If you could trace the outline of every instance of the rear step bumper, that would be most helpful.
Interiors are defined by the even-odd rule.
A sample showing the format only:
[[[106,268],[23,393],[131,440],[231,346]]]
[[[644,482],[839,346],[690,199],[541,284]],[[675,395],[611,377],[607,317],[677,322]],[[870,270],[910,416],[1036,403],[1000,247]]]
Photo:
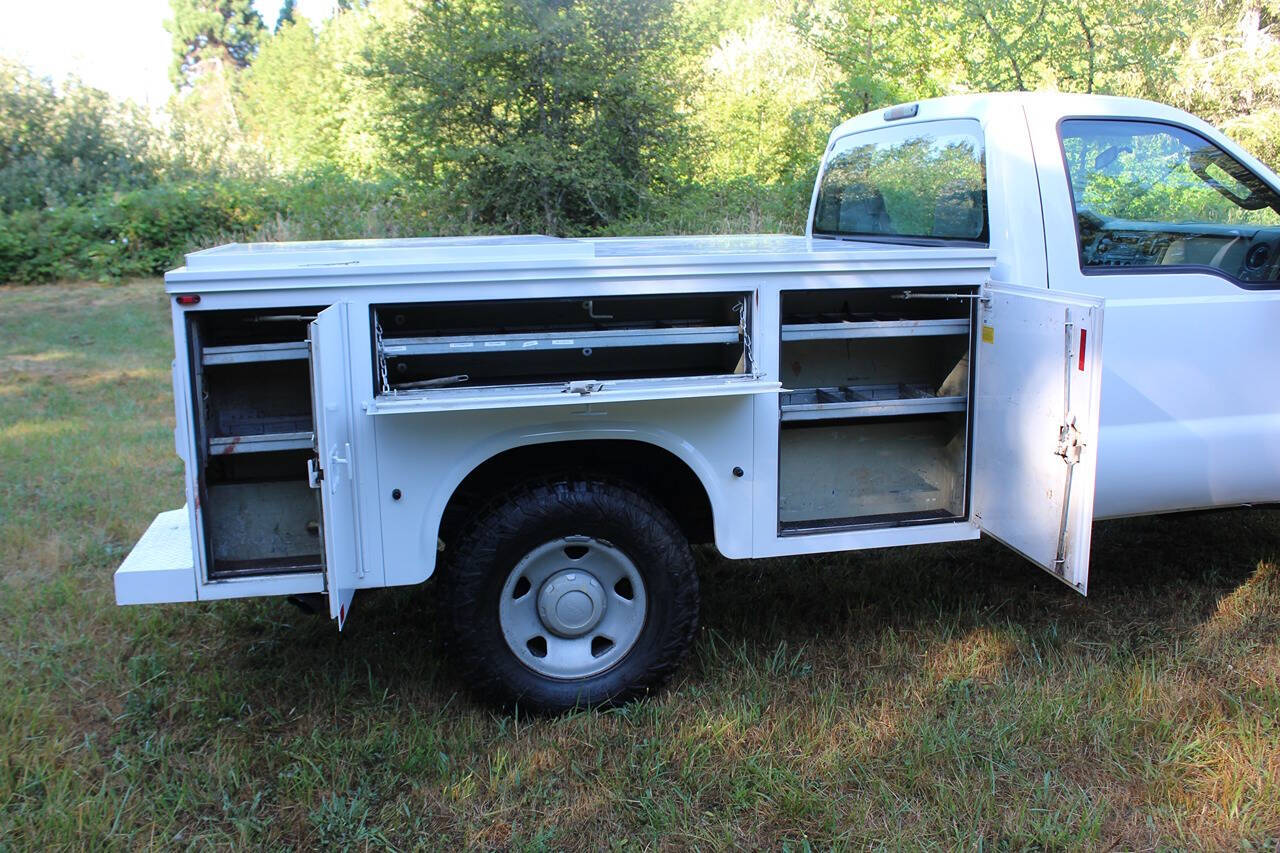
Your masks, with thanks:
[[[197,601],[197,596],[194,557],[190,533],[188,509],[184,508],[159,513],[114,574],[116,603],[120,605]]]

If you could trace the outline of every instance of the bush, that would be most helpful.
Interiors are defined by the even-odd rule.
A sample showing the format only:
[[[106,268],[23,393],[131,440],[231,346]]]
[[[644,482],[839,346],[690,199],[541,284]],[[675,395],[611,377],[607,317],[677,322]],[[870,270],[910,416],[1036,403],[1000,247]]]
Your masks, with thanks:
[[[0,280],[30,283],[67,279],[95,279],[112,280],[158,274],[175,265],[188,247],[209,242],[220,235],[245,233],[257,228],[273,211],[267,192],[238,186],[207,187],[162,185],[111,196],[102,196],[87,203],[36,211],[19,211],[6,216],[0,228]]]
[[[463,233],[466,223],[434,212],[439,209],[434,200],[411,197],[398,182],[391,180],[354,181],[333,170],[267,181],[223,180],[213,183],[172,183],[97,197],[86,203],[0,215],[0,282],[36,283],[70,279],[121,280],[125,278],[158,275],[182,263],[183,253],[227,242],[261,240],[305,240],[396,236],[425,233]]]
[[[748,177],[690,185],[670,194],[651,199],[642,213],[591,231],[594,236],[634,236],[668,234],[801,233],[805,224],[814,177],[811,173],[791,180],[764,184]]]
[[[143,111],[132,104],[116,102],[106,93],[71,78],[58,87],[16,63],[0,58],[0,213],[39,209],[48,205],[81,204],[104,189],[128,189],[146,185],[154,181],[158,168],[153,148],[157,134]]]

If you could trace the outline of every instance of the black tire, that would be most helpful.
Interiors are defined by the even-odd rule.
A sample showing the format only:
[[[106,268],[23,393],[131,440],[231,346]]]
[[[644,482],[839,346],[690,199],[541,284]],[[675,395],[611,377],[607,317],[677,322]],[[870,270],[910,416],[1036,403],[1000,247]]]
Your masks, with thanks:
[[[555,713],[574,708],[615,704],[646,695],[660,687],[677,667],[691,645],[698,623],[699,593],[697,576],[689,544],[670,514],[650,497],[624,483],[587,477],[565,477],[518,486],[486,507],[449,548],[450,558],[441,579],[442,614],[456,666],[476,692],[503,705],[539,713]],[[645,601],[643,624],[629,649],[604,671],[580,677],[554,678],[530,668],[517,657],[503,632],[498,607],[514,569],[535,550],[565,537],[589,537],[623,553],[640,577]]]

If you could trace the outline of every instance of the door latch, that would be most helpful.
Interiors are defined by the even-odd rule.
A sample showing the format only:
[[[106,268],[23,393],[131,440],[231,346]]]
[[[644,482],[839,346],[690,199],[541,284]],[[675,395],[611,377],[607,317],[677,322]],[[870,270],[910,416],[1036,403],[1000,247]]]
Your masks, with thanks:
[[[324,477],[323,469],[319,465],[319,461],[315,458],[309,458],[307,461],[307,466],[308,484],[311,489],[319,489]]]
[[[1062,458],[1067,465],[1072,466],[1080,461],[1082,450],[1086,443],[1076,424],[1077,420],[1075,414],[1069,414],[1064,418],[1064,422],[1059,428],[1059,437],[1057,446],[1054,454]]]

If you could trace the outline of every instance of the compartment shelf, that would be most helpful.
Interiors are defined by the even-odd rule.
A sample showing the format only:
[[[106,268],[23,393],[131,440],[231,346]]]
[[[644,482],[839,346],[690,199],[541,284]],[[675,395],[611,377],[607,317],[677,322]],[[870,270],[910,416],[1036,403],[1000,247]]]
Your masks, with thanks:
[[[781,421],[786,422],[809,421],[848,418],[876,417],[965,411],[967,403],[966,397],[962,395],[938,396],[931,386],[924,384],[899,383],[879,385],[825,387],[783,392],[780,396]]]
[[[312,431],[298,431],[293,432],[269,433],[250,435],[216,436],[209,439],[210,455],[222,455],[269,452],[273,451],[310,449],[314,442]]]
[[[420,337],[384,338],[381,351],[387,356],[408,356],[541,350],[680,345],[728,344],[740,341],[740,327],[726,326],[609,329]]]
[[[866,319],[853,318],[849,319],[830,320],[827,315],[821,315],[813,322],[788,322],[781,326],[781,341],[796,341],[888,337],[909,337],[947,335],[964,335],[969,333],[969,321],[967,317],[936,319],[877,319],[873,317]]]
[[[293,342],[248,344],[204,347],[202,351],[202,360],[204,365],[219,365],[307,359],[309,354],[308,343],[304,341],[291,341]]]

